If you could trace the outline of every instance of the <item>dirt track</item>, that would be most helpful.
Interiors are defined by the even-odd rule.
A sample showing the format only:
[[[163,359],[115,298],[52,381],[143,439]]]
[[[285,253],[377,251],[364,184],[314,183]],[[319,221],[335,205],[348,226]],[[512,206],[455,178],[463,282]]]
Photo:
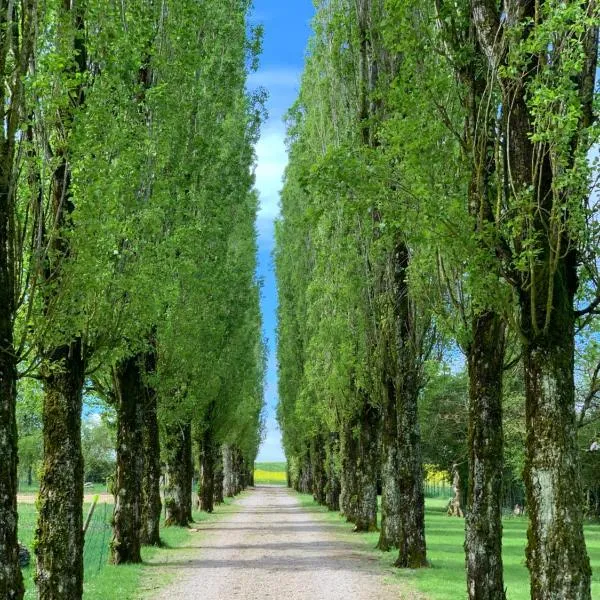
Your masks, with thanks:
[[[258,487],[239,502],[240,510],[210,525],[201,526],[193,536],[190,548],[184,551],[185,557],[159,566],[175,576],[175,581],[152,598],[159,600],[222,600],[226,598],[245,600],[279,599],[284,600],[409,600],[418,596],[401,591],[397,585],[386,583],[386,573],[377,557],[364,549],[364,545],[355,538],[340,537],[338,525],[325,522],[313,511],[300,505],[296,496],[283,488]]]

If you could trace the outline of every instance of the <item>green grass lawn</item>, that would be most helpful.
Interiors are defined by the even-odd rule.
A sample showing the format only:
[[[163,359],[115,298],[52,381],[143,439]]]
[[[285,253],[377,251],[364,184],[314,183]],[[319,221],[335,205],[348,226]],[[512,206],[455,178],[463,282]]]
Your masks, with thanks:
[[[428,555],[432,568],[413,571],[396,570],[394,580],[407,582],[411,587],[422,592],[431,600],[460,600],[466,598],[465,559],[463,546],[464,540],[464,520],[447,516],[445,512],[447,499],[426,499],[426,531]],[[526,542],[527,517],[508,517],[504,521],[503,556],[508,600],[529,600],[529,581],[524,554]],[[586,542],[593,570],[592,585],[592,597],[600,599],[600,524],[590,523],[585,526]],[[388,566],[393,562],[396,554],[379,552],[375,548],[378,538],[378,532],[369,534],[359,534],[363,542],[371,547]],[[344,523],[343,518],[337,513],[329,513],[325,507],[319,507],[325,518],[333,522]],[[310,495],[300,495],[304,506],[317,507]],[[351,530],[351,525],[344,525],[347,530]]]
[[[286,470],[287,466],[285,462],[265,462],[261,463],[255,463],[254,479],[256,485],[280,485],[285,486],[287,482]]]
[[[161,529],[161,538],[164,544],[163,548],[143,548],[142,553],[144,564],[114,566],[108,564],[110,543],[112,532],[110,523],[112,516],[113,504],[98,504],[86,536],[84,551],[84,600],[139,600],[140,590],[160,588],[169,583],[170,578],[150,564],[154,562],[167,564],[171,549],[184,547],[191,534],[189,529],[173,527]],[[35,504],[19,504],[19,540],[32,550],[37,516]],[[220,515],[236,509],[230,505],[234,500],[227,498],[224,505],[216,507],[212,515],[195,511],[193,516],[196,523],[218,519]],[[33,580],[35,558],[32,551],[32,564],[23,571],[26,589],[25,600],[33,600],[37,597]],[[90,505],[84,505],[84,519],[87,514]]]

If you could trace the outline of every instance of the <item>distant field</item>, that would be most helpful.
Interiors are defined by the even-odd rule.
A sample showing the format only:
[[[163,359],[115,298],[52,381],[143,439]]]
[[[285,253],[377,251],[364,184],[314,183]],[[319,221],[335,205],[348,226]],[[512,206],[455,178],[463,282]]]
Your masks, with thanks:
[[[255,469],[254,476],[256,485],[280,485],[285,486],[287,482],[286,471],[286,462],[264,462],[262,463],[255,463]]]

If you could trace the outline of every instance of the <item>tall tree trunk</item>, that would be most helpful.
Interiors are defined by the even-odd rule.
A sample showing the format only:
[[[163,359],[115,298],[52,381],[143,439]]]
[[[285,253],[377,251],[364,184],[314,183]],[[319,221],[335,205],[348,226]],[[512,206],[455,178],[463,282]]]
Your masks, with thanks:
[[[191,423],[175,423],[166,425],[165,433],[166,475],[165,498],[166,516],[165,525],[186,527],[192,520],[192,487],[193,469]]]
[[[395,566],[407,568],[418,568],[427,566],[425,534],[425,512],[421,447],[418,414],[418,400],[421,381],[420,362],[423,358],[423,343],[421,339],[424,334],[418,331],[417,316],[411,302],[408,283],[408,272],[410,260],[409,249],[403,240],[399,239],[396,243],[393,260],[394,278],[394,313],[396,361],[396,403],[398,434],[398,473],[400,489],[400,505],[402,509],[401,525],[399,539],[399,555]]]
[[[38,502],[39,513],[36,534],[37,573],[36,580],[40,600],[74,600],[82,597],[83,589],[83,458],[81,446],[81,427],[82,391],[85,374],[85,367],[80,340],[58,348],[51,353],[49,362],[52,366],[43,374],[44,391],[43,410],[44,427],[43,434],[44,457]]]
[[[234,462],[234,455],[232,446],[228,444],[224,444],[222,447],[223,461],[223,475],[224,479],[223,484],[223,492],[226,497],[231,497],[235,496],[236,492]]]
[[[577,459],[574,383],[574,323],[572,301],[563,289],[556,292],[557,301],[555,322],[551,328],[552,334],[545,339],[526,344],[524,350],[527,434],[525,476],[527,504],[530,520],[526,555],[531,577],[531,596],[533,600],[557,599],[562,600],[573,600],[589,599],[591,571],[583,533],[583,497]]]
[[[354,422],[349,419],[345,419],[342,426],[340,450],[341,458],[341,480],[340,503],[341,514],[346,517],[348,522],[355,522],[357,515],[357,501],[358,485],[357,481],[358,445],[354,430]]]
[[[494,3],[471,0],[473,24],[492,71],[498,74],[501,88],[506,145],[507,197],[503,200],[516,208],[515,217],[527,219],[527,228],[513,240],[516,251],[521,253],[526,245],[531,257],[524,269],[512,277],[519,298],[525,375],[527,436],[525,478],[529,519],[527,562],[531,577],[531,596],[533,600],[590,600],[591,571],[583,534],[583,501],[577,463],[574,385],[574,298],[577,291],[578,239],[572,237],[571,207],[583,201],[587,190],[563,189],[553,179],[555,171],[550,159],[556,149],[548,142],[536,136],[535,123],[528,106],[528,86],[549,63],[545,47],[540,55],[528,54],[516,77],[511,69],[497,69],[511,59],[514,48],[519,46],[543,25],[544,13],[535,2],[516,2],[507,4],[502,15]],[[560,161],[568,167],[573,166],[580,136],[595,120],[593,104],[597,63],[598,27],[589,16],[597,11],[595,0],[581,5],[588,10],[587,23],[575,38],[582,42],[583,70],[571,79],[581,103],[579,122]],[[559,43],[550,62],[560,69],[563,49]]]
[[[339,451],[339,441],[338,434],[334,432],[330,432],[327,440],[326,461],[326,475],[327,479],[326,488],[326,505],[330,511],[340,511],[340,497],[341,487],[337,464],[337,459]]]
[[[206,427],[202,435],[199,446],[200,453],[201,469],[200,481],[198,494],[199,498],[200,509],[208,513],[212,513],[214,509],[215,461],[216,449],[210,422]],[[240,476],[236,469],[236,477]],[[235,486],[239,485],[238,481]]]
[[[310,451],[307,449],[303,455],[300,465],[299,487],[299,491],[304,494],[311,494],[313,487],[313,480],[312,467],[310,457]]]
[[[381,474],[382,484],[381,507],[381,527],[378,548],[384,552],[399,547],[401,529],[402,508],[400,494],[400,479],[398,450],[398,423],[396,407],[396,387],[393,380],[393,375],[389,374],[386,378],[383,400],[382,423],[382,457]]]
[[[38,503],[39,511],[36,538],[37,572],[36,579],[39,600],[80,600],[83,589],[83,460],[81,448],[81,425],[82,393],[86,363],[82,338],[75,338],[43,349],[45,365],[41,374],[44,386],[43,416],[44,428],[44,459]],[[52,230],[44,232],[44,242],[51,250],[47,255],[43,273],[46,317],[61,319],[60,313],[50,315],[49,310],[60,291],[62,271],[61,261],[68,258],[71,251],[66,233],[71,227],[70,216],[75,208],[72,200],[69,138],[75,112],[85,101],[84,76],[87,70],[87,50],[85,44],[84,6],[74,2],[63,2],[59,9],[60,24],[55,41],[74,59],[65,68],[75,81],[80,74],[80,81],[67,91],[64,106],[60,111],[53,151],[58,163],[52,175],[51,212],[54,223]]]
[[[113,536],[111,544],[111,563],[116,564],[141,562],[141,511],[142,483],[144,471],[143,422],[144,397],[145,393],[141,365],[142,355],[138,354],[123,360],[115,367],[113,376],[115,393],[117,404],[117,460],[115,484],[115,504],[113,514]]]
[[[213,494],[214,504],[218,505],[223,503],[224,499],[224,473],[223,456],[220,448],[216,446],[215,453],[215,460],[214,483],[214,492]]]
[[[363,402],[359,424],[358,449],[358,463],[354,466],[357,470],[356,481],[356,513],[354,523],[354,531],[359,532],[377,531],[377,503],[378,455],[378,438],[380,414],[377,408],[371,405],[365,395],[361,392]]]
[[[473,318],[473,338],[468,354],[469,390],[469,480],[465,546],[469,600],[505,600],[502,555],[502,522],[501,517],[503,461],[502,394],[502,383],[504,356],[504,325],[500,317],[490,310]]]
[[[18,449],[16,413],[16,389],[17,373],[13,337],[12,286],[9,282],[12,270],[8,254],[8,191],[0,189],[0,457],[0,535],[0,597],[10,600],[20,600],[23,596],[24,590],[18,556],[17,529],[17,499],[18,484],[17,471]]]
[[[157,411],[157,393],[151,382],[145,381],[144,390],[143,423],[142,439],[143,443],[143,456],[142,505],[141,528],[141,542],[145,545],[160,545],[160,522],[162,505],[160,494],[160,488],[161,468],[159,430]],[[145,364],[146,378],[155,374],[156,370],[156,353],[154,348],[145,354]]]
[[[0,132],[0,458],[0,596],[9,600],[20,600],[24,593],[22,577],[18,557],[17,524],[18,519],[16,498],[18,489],[18,477],[17,472],[18,450],[16,411],[17,361],[14,341],[15,299],[18,293],[15,289],[16,262],[22,258],[14,253],[18,247],[15,214],[17,187],[15,148],[18,130],[22,127],[23,107],[23,80],[29,65],[33,47],[37,7],[33,0],[22,1],[18,3],[1,0],[0,5],[0,104],[3,108]],[[8,33],[19,27],[19,36],[13,36]]]
[[[316,436],[311,442],[310,452],[311,458],[311,467],[313,475],[312,490],[314,500],[320,504],[325,506],[326,500],[326,485],[327,481],[326,474],[326,456],[324,439],[320,436]]]

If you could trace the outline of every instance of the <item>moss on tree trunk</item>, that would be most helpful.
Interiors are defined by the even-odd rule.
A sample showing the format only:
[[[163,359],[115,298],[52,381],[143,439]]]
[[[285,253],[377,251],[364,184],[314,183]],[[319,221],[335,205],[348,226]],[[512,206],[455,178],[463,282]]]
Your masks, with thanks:
[[[362,408],[359,421],[358,444],[358,459],[355,465],[356,471],[356,511],[354,523],[354,531],[359,532],[377,531],[377,486],[379,462],[378,434],[379,430],[380,414],[378,409],[371,404],[366,397],[362,395]]]
[[[545,347],[529,345],[525,347],[524,361],[525,365],[527,438],[525,476],[528,512],[530,516],[527,551],[527,563],[531,576],[531,596],[533,600],[587,600],[591,599],[590,588],[591,570],[583,533],[583,499],[577,461],[573,371],[573,326],[566,321],[562,333],[555,329],[553,338]]]
[[[82,389],[84,381],[85,368],[80,340],[70,344],[55,348],[48,356],[49,365],[43,372],[44,395],[43,406],[43,438],[44,456],[38,502],[39,513],[36,534],[36,547],[37,565],[36,579],[39,600],[77,600],[83,595],[83,459],[81,447],[81,427]]]
[[[166,483],[165,488],[166,526],[177,526],[186,527],[192,520],[192,489],[193,469],[191,423],[172,423],[165,426]]]
[[[236,486],[234,466],[234,455],[232,446],[228,444],[224,444],[222,447],[223,465],[223,492],[226,497],[232,497],[236,495]]]
[[[157,391],[146,379],[144,387],[143,422],[142,440],[143,450],[142,507],[141,512],[141,542],[145,545],[160,545],[160,522],[162,505],[160,494],[161,463],[160,458],[160,450],[159,429],[157,413]],[[152,350],[145,354],[145,362],[146,378],[153,375],[156,370],[156,352]]]
[[[213,496],[214,504],[218,505],[223,503],[224,499],[224,469],[222,452],[220,447],[215,448],[215,459],[214,482],[214,489]]]
[[[321,436],[316,436],[311,442],[310,450],[312,478],[312,493],[315,501],[322,505],[326,505],[326,485],[327,481],[326,466],[326,449],[324,441]]]
[[[142,483],[144,472],[144,453],[143,440],[145,392],[141,364],[144,355],[136,355],[123,360],[115,367],[113,377],[117,411],[117,459],[115,483],[115,503],[113,515],[113,537],[111,543],[111,563],[116,564],[141,562],[141,515]]]
[[[474,600],[505,600],[502,555],[502,522],[501,518],[503,455],[502,400],[502,382],[504,362],[504,326],[500,316],[490,310],[475,317],[473,321],[473,337],[468,354],[469,390],[469,475],[465,548],[469,599]]]
[[[212,513],[214,509],[215,466],[215,461],[217,448],[215,444],[212,428],[210,422],[205,428],[199,443],[199,449],[201,469],[199,488],[198,493],[200,509],[208,513]],[[239,478],[239,472],[235,475]]]
[[[377,547],[383,551],[388,551],[394,548],[398,548],[401,530],[401,515],[402,509],[401,505],[398,454],[398,426],[396,406],[396,388],[393,381],[393,376],[387,375],[384,393],[382,411],[382,442],[381,475],[382,486],[381,503],[381,522],[380,535]]]
[[[340,502],[340,513],[345,516],[348,522],[355,522],[357,513],[357,472],[358,450],[358,442],[354,430],[354,423],[347,418],[342,425],[340,445],[341,475]]]
[[[18,452],[16,414],[16,381],[17,375],[13,342],[11,286],[7,285],[10,274],[7,252],[7,230],[8,222],[5,201],[8,195],[0,190],[0,458],[0,533],[0,597],[9,600],[20,600],[23,596],[24,590],[18,556],[17,529],[17,468]]]
[[[326,497],[326,505],[330,511],[340,511],[340,500],[341,484],[338,469],[339,439],[337,432],[329,432],[327,443],[326,466],[326,474],[327,480],[325,493]]]

